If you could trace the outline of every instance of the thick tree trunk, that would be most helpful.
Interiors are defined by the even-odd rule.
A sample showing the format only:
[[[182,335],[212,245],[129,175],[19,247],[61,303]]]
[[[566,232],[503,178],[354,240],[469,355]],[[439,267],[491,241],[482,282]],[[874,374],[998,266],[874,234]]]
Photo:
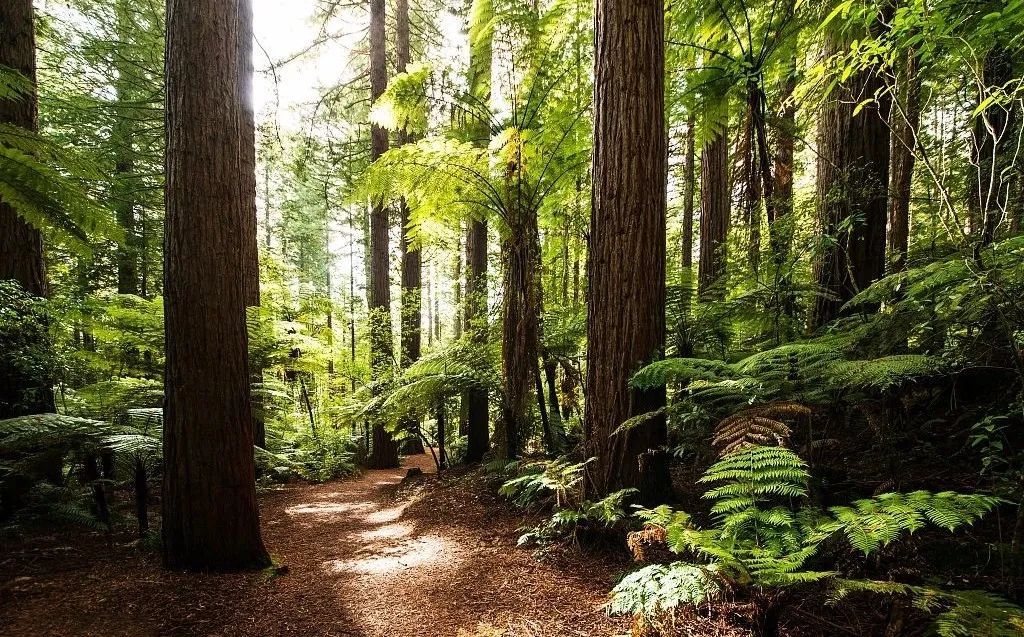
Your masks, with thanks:
[[[772,185],[770,180],[762,180],[761,167],[766,164],[760,160],[759,153],[763,149],[760,144],[761,137],[759,133],[763,130],[764,108],[760,87],[752,81],[748,87],[746,111],[743,124],[742,153],[742,184],[743,188],[742,203],[743,220],[748,232],[747,258],[756,279],[759,275],[761,240],[761,203],[764,196],[764,185]]]
[[[243,123],[241,131],[242,141],[240,148],[242,201],[245,227],[242,256],[245,275],[245,307],[260,307],[260,291],[258,231],[256,196],[257,187],[256,180],[255,118],[253,109],[252,78],[254,71],[252,37],[240,37],[238,41],[241,75],[238,87]],[[267,445],[266,430],[261,399],[258,395],[253,395],[253,439],[254,445],[265,449]],[[239,2],[239,32],[252,33],[253,18],[251,0]],[[263,369],[257,365],[250,368],[250,394],[254,386],[263,386]]]
[[[248,64],[242,59],[243,41],[252,41],[247,19],[248,1],[170,0],[167,10],[166,117],[167,135],[165,269],[165,308],[166,360],[164,438],[163,559],[167,567],[203,570],[229,570],[265,567],[271,562],[261,539],[254,481],[253,439],[245,313],[251,265],[244,258],[254,227],[250,222],[254,193],[246,174],[250,121],[240,98]]]
[[[0,65],[16,70],[32,82],[33,91],[17,100],[0,100],[0,122],[35,132],[38,128],[37,99],[35,88],[36,67],[33,6],[31,0],[6,0],[0,3]],[[48,291],[41,233],[22,219],[15,210],[0,197],[0,280],[14,280],[29,294],[40,297],[48,296]],[[0,388],[0,419],[23,415],[55,411],[53,390],[42,378],[14,377]],[[6,362],[4,344],[0,343],[0,361]],[[36,330],[41,342],[46,340],[46,330]]]
[[[629,378],[640,366],[662,357],[665,339],[667,140],[664,118],[664,4],[659,0],[598,0],[596,9],[595,110],[593,179],[593,201],[588,248],[588,347],[585,419],[586,455],[598,458],[588,467],[587,488],[597,496],[627,487],[642,488],[641,499],[649,502],[655,485],[668,485],[667,464],[653,463],[658,475],[644,475],[639,456],[666,444],[666,422],[661,416],[621,434],[612,434],[627,419],[665,406],[665,390],[640,391],[629,388]]]
[[[43,253],[41,233],[22,219],[11,206],[0,199],[0,280],[15,280],[29,293],[36,296],[47,296],[48,291]],[[36,79],[36,59],[33,6],[31,0],[4,0],[0,6],[0,65],[16,70],[30,80],[34,87]],[[0,122],[32,131],[38,130],[37,101],[36,93],[34,88],[31,93],[15,100],[0,100]]]
[[[370,263],[369,318],[370,326],[371,374],[376,380],[390,373],[393,356],[393,342],[390,309],[389,250],[389,226],[388,211],[382,201],[374,201],[370,222]],[[371,99],[376,100],[383,94],[387,83],[385,30],[385,0],[370,0],[370,67]],[[369,467],[379,469],[399,467],[398,447],[383,424],[376,423],[373,432],[373,446],[369,460]],[[388,131],[374,124],[371,134],[371,161],[375,161],[388,150]]]
[[[899,107],[892,108],[890,116],[891,140],[891,158],[889,208],[888,264],[890,273],[905,270],[909,243],[911,186],[915,162],[915,148],[920,116],[920,99],[921,81],[917,69],[916,51],[910,50],[897,68],[896,85]]]
[[[817,202],[820,232],[829,239],[823,242],[815,268],[816,281],[822,293],[817,299],[812,318],[812,327],[818,327],[834,319],[844,303],[884,274],[885,264],[890,147],[890,134],[888,126],[889,102],[881,78],[869,71],[860,71],[836,87],[835,93],[822,108],[818,123]],[[845,46],[833,37],[826,54],[835,53]],[[879,98],[867,104],[854,116],[859,103],[877,94]]]
[[[698,269],[698,292],[701,297],[706,297],[715,293],[715,286],[725,274],[726,266],[726,243],[729,231],[731,208],[731,196],[729,186],[729,148],[727,132],[723,130],[707,143],[702,151],[700,192],[701,196],[700,235],[700,249]]]

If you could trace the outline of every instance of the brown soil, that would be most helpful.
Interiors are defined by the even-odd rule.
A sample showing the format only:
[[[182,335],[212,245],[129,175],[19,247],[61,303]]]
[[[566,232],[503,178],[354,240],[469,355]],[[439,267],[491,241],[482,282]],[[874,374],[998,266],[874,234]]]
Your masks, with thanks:
[[[352,480],[318,485],[290,485],[262,496],[264,539],[284,573],[216,575],[163,572],[156,553],[138,547],[128,535],[78,531],[36,536],[0,546],[0,634],[7,636],[259,636],[460,637],[614,635],[629,630],[623,623],[609,618],[600,610],[619,565],[595,557],[575,556],[563,566],[536,560],[530,552],[514,547],[521,520],[498,501],[471,476],[429,476],[405,485],[406,468],[371,472]],[[433,471],[430,456],[413,456],[405,464]]]

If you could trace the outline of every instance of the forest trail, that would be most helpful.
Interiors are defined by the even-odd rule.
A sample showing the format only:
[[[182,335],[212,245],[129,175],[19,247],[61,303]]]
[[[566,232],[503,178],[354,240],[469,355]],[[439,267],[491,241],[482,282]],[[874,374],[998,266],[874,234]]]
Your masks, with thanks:
[[[623,633],[625,628],[600,610],[617,566],[576,555],[566,568],[533,558],[530,551],[516,548],[517,527],[523,523],[475,480],[432,476],[403,482],[409,468],[416,467],[429,474],[435,471],[430,455],[408,456],[401,469],[370,471],[354,479],[317,485],[291,485],[262,495],[261,504],[265,542],[277,562],[288,569],[282,575],[252,574],[217,575],[170,573],[160,570],[156,554],[131,547],[127,537],[111,538],[99,533],[33,538],[0,554],[0,633],[14,635],[224,636],[481,637],[603,636]]]

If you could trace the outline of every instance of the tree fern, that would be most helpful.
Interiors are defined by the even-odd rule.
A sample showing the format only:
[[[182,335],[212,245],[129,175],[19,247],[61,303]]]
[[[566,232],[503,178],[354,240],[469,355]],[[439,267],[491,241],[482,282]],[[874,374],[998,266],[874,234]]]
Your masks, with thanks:
[[[929,524],[953,531],[974,522],[1001,502],[996,497],[941,492],[890,493],[823,510],[806,503],[808,473],[805,463],[785,447],[740,446],[710,467],[699,482],[713,484],[704,496],[712,501],[713,526],[701,529],[690,515],[665,506],[638,512],[637,517],[649,528],[660,528],[669,550],[701,559],[701,564],[683,562],[641,569],[627,577],[613,591],[609,607],[612,611],[643,614],[667,612],[680,605],[700,603],[716,591],[732,590],[750,595],[751,588],[783,590],[794,587],[822,586],[838,598],[855,590],[887,595],[912,593],[916,590],[907,585],[845,579],[839,570],[807,569],[812,559],[821,559],[823,542],[837,536],[845,538],[854,549],[867,555]],[[956,611],[959,593],[954,592],[942,602],[945,614],[937,616],[937,629],[950,631],[961,617],[986,622],[980,611]],[[673,568],[682,569],[683,581],[667,579]],[[696,569],[715,573],[713,578],[698,577]],[[1021,612],[1013,606],[1006,603],[1006,613]]]

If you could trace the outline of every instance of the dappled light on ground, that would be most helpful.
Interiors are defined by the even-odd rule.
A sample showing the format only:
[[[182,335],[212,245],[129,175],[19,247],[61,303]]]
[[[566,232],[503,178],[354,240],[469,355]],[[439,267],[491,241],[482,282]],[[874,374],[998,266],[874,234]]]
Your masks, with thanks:
[[[371,509],[373,505],[369,503],[318,502],[314,503],[303,504],[286,509],[286,514],[299,516],[306,515],[333,517],[344,514],[348,514],[365,511]]]
[[[358,533],[358,537],[364,541],[370,542],[376,540],[399,539],[410,535],[413,531],[412,525],[404,524],[392,524],[369,530]]]
[[[332,561],[330,567],[333,571],[349,571],[365,575],[394,575],[413,568],[430,565],[441,565],[452,568],[457,562],[454,554],[458,547],[445,539],[435,535],[429,535],[405,541],[396,546],[375,546],[371,556],[357,559]]]
[[[38,547],[22,547],[13,561],[0,554],[0,634],[52,637],[83,636],[154,637],[163,635],[241,637],[291,635],[306,637],[450,637],[465,635],[493,637],[604,636],[626,633],[623,623],[610,618],[600,609],[615,575],[623,566],[577,556],[567,570],[536,560],[530,552],[515,548],[521,518],[506,509],[476,477],[437,479],[430,455],[407,457],[404,468],[370,472],[350,480],[320,485],[297,484],[262,494],[261,515],[267,547],[287,572],[269,578],[264,574],[218,575],[163,572],[157,553],[134,548],[130,538],[118,539],[112,551],[110,538],[99,532],[72,539],[40,538]],[[429,475],[403,483],[411,466]]]

